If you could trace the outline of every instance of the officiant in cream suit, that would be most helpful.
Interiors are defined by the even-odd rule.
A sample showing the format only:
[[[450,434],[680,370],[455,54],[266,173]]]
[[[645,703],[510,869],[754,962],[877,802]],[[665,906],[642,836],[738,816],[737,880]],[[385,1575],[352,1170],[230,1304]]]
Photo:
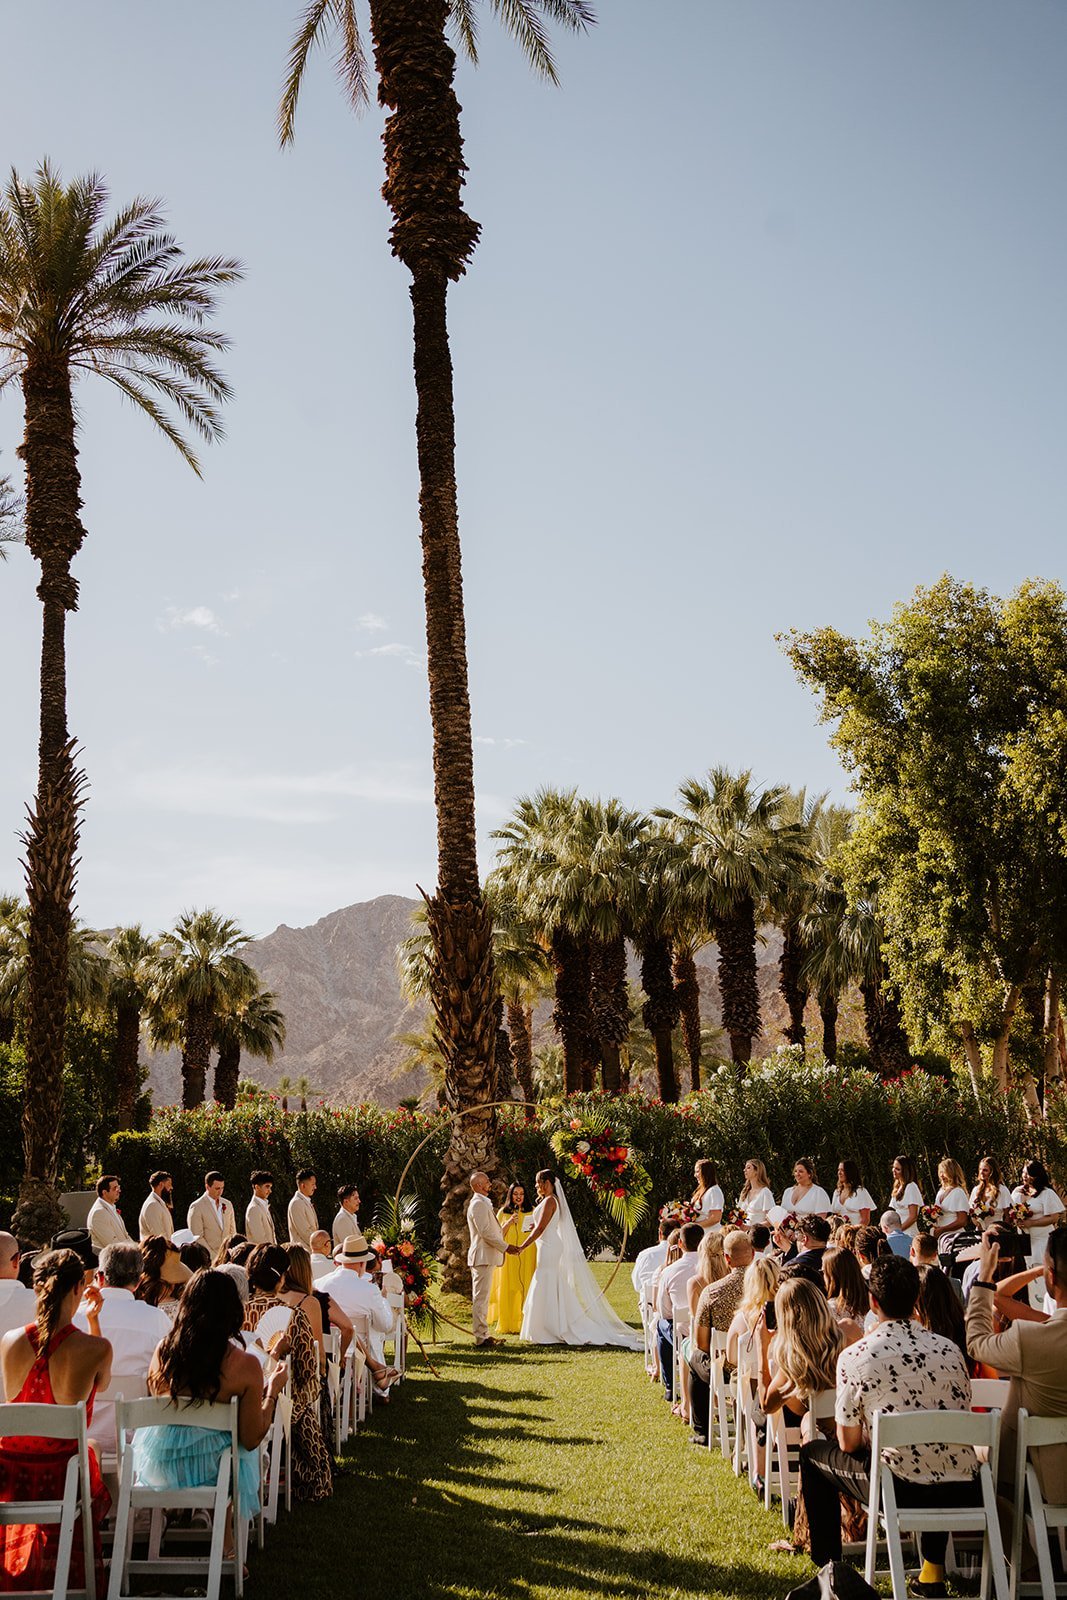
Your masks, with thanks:
[[[467,1258],[472,1280],[472,1314],[474,1338],[477,1346],[492,1346],[499,1342],[489,1336],[488,1311],[493,1272],[507,1254],[516,1253],[515,1248],[506,1243],[489,1196],[490,1186],[488,1177],[484,1172],[476,1171],[471,1175],[470,1184],[473,1194],[466,1213],[470,1237],[470,1246]]]

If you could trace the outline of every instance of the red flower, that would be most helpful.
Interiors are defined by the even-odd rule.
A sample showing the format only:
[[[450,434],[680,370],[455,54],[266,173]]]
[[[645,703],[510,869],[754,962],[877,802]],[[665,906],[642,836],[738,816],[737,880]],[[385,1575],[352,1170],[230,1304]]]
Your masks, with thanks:
[[[626,1193],[625,1189],[621,1188],[617,1188],[614,1192],[616,1198],[625,1198]]]

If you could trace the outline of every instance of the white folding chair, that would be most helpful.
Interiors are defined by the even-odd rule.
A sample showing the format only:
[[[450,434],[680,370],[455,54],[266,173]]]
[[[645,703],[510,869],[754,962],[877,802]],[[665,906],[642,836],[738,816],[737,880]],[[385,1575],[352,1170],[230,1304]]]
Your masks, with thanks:
[[[733,1464],[735,1475],[739,1476],[746,1470],[751,1484],[759,1475],[757,1429],[755,1417],[756,1403],[754,1386],[759,1376],[759,1351],[755,1336],[746,1332],[738,1337],[735,1401],[734,1451]]]
[[[713,1329],[711,1333],[710,1355],[711,1359],[707,1447],[709,1451],[715,1450],[717,1441],[720,1454],[728,1461],[732,1453],[729,1413],[731,1398],[725,1371],[728,1336]]]
[[[1010,1384],[1008,1379],[973,1379],[971,1383],[971,1410],[1002,1410],[1007,1402]]]
[[[0,1525],[59,1525],[55,1580],[52,1589],[22,1593],[67,1600],[75,1593],[95,1600],[95,1565],[85,1404],[65,1405],[12,1402],[0,1404],[0,1438],[45,1438],[75,1441],[76,1448],[67,1464],[61,1500],[13,1501],[0,1504]],[[70,1567],[78,1518],[81,1518],[85,1573],[85,1588],[73,1592],[69,1587]]]
[[[130,1594],[128,1579],[140,1574],[206,1576],[206,1600],[218,1600],[223,1573],[233,1578],[236,1597],[243,1595],[243,1570],[250,1510],[239,1505],[238,1400],[217,1404],[177,1402],[165,1397],[116,1402],[117,1437],[119,1450],[119,1491],[108,1600],[125,1600]],[[191,1489],[155,1488],[135,1482],[132,1437],[139,1429],[171,1425],[227,1432],[231,1443],[222,1451],[214,1483]],[[162,1554],[164,1510],[208,1510],[212,1519],[209,1555],[205,1558],[184,1553],[176,1557]],[[150,1512],[151,1526],[147,1558],[132,1558],[134,1518],[138,1511]],[[224,1561],[223,1553],[227,1508],[232,1505],[235,1557]]]
[[[878,1410],[873,1417],[871,1447],[871,1478],[865,1570],[866,1582],[874,1585],[879,1527],[883,1524],[894,1600],[908,1600],[901,1535],[927,1532],[976,1533],[982,1535],[982,1564],[980,1600],[987,1600],[991,1576],[997,1600],[1008,1600],[1009,1592],[994,1489],[999,1447],[1000,1413],[944,1410],[889,1413]],[[940,1444],[988,1451],[988,1459],[979,1459],[977,1473],[982,1503],[951,1506],[899,1506],[895,1479],[881,1457],[884,1448]]]
[[[393,1345],[393,1365],[402,1377],[406,1374],[408,1342],[408,1332],[405,1313],[405,1302],[403,1289],[391,1290],[386,1297],[394,1316],[394,1322],[392,1335]]]
[[[688,1306],[681,1308],[675,1308],[672,1326],[673,1369],[672,1384],[674,1403],[680,1403],[683,1395],[683,1370],[686,1365],[682,1350],[683,1342],[691,1335],[692,1321]]]
[[[286,1512],[292,1512],[292,1422],[293,1406],[290,1377],[282,1393],[278,1396],[273,1421],[263,1445],[263,1476],[262,1514],[260,1521],[260,1546],[263,1546],[263,1524],[274,1525],[277,1521],[280,1495],[284,1484],[284,1501]]]
[[[358,1432],[358,1424],[365,1421],[370,1403],[369,1395],[372,1385],[369,1368],[363,1362],[355,1342],[358,1337],[370,1349],[370,1319],[367,1313],[354,1313],[351,1318],[354,1332],[352,1341],[346,1351],[342,1375],[339,1438],[342,1443],[351,1435]]]
[[[1035,1460],[1031,1457],[1031,1451],[1054,1445],[1067,1448],[1067,1417],[1047,1418],[1033,1417],[1022,1407],[1017,1414],[1017,1447],[1011,1567],[1016,1596],[1041,1594],[1043,1600],[1051,1600],[1067,1591],[1067,1584],[1056,1584],[1050,1550],[1050,1536],[1054,1531],[1059,1540],[1061,1560],[1065,1553],[1065,1531],[1067,1527],[1067,1505],[1045,1501]],[[1038,1560],[1039,1584],[1023,1583],[1021,1579],[1023,1541],[1027,1516],[1032,1524],[1034,1546]]]

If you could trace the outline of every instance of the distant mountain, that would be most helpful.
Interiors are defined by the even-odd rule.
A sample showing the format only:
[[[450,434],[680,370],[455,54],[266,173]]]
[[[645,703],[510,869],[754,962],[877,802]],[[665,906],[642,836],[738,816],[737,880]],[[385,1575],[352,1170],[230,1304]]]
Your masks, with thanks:
[[[396,946],[411,932],[411,913],[419,902],[402,896],[384,896],[338,910],[303,929],[282,924],[272,933],[248,945],[245,954],[265,984],[277,994],[287,1021],[287,1047],[270,1068],[260,1061],[245,1061],[245,1073],[272,1088],[281,1075],[308,1077],[315,1098],[356,1101],[370,1099],[389,1105],[424,1088],[423,1078],[396,1074],[405,1052],[395,1036],[422,1026],[423,1010],[406,1005],[399,992],[395,961]],[[786,1012],[776,983],[781,940],[776,928],[767,928],[757,954],[766,1049],[781,1043]],[[150,1057],[152,1093],[157,1104],[175,1103],[180,1097],[180,1065],[176,1053]],[[718,1027],[721,1013],[714,947],[708,946],[697,958],[705,1025]],[[534,1039],[538,1045],[553,1042],[550,1001],[537,1008]],[[843,1006],[841,1038],[853,1036],[847,1007]],[[818,1039],[818,1016],[810,1006],[809,1026]]]

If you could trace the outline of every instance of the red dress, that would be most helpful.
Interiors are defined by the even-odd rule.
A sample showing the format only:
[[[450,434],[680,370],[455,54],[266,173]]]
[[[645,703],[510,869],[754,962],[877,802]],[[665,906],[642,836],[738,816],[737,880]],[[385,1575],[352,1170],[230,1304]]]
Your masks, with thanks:
[[[76,1441],[33,1437],[7,1437],[0,1439],[0,1501],[62,1500],[68,1461],[76,1452]],[[54,1582],[59,1539],[59,1523],[48,1525],[22,1525],[0,1526],[0,1592],[49,1589]],[[48,1367],[49,1357],[75,1329],[69,1324],[53,1336],[44,1352],[39,1353],[15,1401],[40,1404],[56,1404]],[[97,1595],[105,1593],[99,1527],[111,1504],[95,1454],[90,1449],[89,1460]],[[69,1579],[69,1588],[85,1587],[83,1538],[79,1525],[74,1536]],[[33,1348],[37,1352],[38,1330],[32,1325],[24,1330]],[[86,1405],[87,1420],[91,1422],[95,1385]]]

